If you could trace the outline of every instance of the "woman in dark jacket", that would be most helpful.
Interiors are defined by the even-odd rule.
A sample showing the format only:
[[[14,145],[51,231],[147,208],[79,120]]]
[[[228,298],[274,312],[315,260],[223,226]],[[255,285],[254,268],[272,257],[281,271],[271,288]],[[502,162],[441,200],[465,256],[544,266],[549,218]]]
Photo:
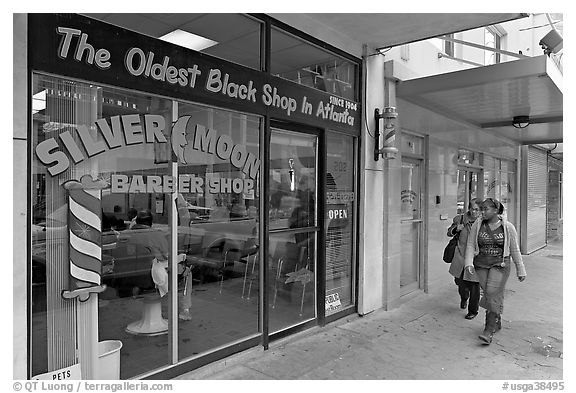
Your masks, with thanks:
[[[465,268],[470,273],[475,272],[477,276],[483,291],[483,296],[480,302],[480,306],[486,309],[486,320],[484,330],[479,337],[485,344],[490,344],[494,333],[501,328],[501,315],[503,311],[504,291],[511,269],[511,260],[514,264],[519,281],[524,281],[526,277],[526,271],[519,248],[517,232],[513,225],[501,216],[504,211],[504,207],[497,199],[487,198],[481,204],[482,217],[473,224],[468,237],[465,259]]]
[[[474,198],[469,202],[468,211],[464,214],[460,214],[454,217],[452,225],[448,228],[447,235],[451,237],[459,233],[458,243],[449,269],[449,273],[454,276],[454,280],[458,287],[458,291],[460,295],[460,308],[465,309],[468,302],[468,312],[465,317],[467,319],[473,319],[478,314],[480,294],[480,287],[476,275],[472,274],[468,274],[464,268],[464,262],[467,240],[472,225],[479,215],[479,205],[481,201],[479,198]]]

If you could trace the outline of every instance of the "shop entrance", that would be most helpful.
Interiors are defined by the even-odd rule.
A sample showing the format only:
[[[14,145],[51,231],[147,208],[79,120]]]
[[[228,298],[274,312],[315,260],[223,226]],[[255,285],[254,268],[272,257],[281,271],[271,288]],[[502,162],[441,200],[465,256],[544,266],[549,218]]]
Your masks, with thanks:
[[[317,135],[272,128],[270,144],[270,170],[269,174],[270,188],[269,242],[268,269],[270,282],[268,286],[270,334],[275,333],[316,318],[316,279],[318,224],[317,210],[318,198],[318,139]]]
[[[403,157],[402,161],[401,184],[401,263],[400,290],[402,294],[406,294],[419,288],[421,259],[423,243],[422,228],[423,221],[422,216],[422,194],[423,190],[422,181],[422,160]]]

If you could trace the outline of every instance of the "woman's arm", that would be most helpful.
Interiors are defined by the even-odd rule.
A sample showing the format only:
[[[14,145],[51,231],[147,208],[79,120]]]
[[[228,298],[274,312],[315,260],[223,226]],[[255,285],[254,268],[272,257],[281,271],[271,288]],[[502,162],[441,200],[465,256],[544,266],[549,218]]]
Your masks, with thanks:
[[[467,240],[465,255],[465,267],[473,266],[474,253],[475,249],[475,243],[477,240],[479,224],[479,220],[476,220],[473,224],[470,230]]]
[[[517,277],[526,277],[526,272],[521,253],[519,247],[518,242],[518,238],[516,230],[512,223],[508,223],[508,231],[510,239],[509,238],[510,255],[516,267]]]
[[[453,222],[447,231],[447,236],[452,237],[456,235],[456,233],[460,232],[458,229],[458,225],[459,225],[462,219],[461,220],[461,215],[457,215],[453,218]]]

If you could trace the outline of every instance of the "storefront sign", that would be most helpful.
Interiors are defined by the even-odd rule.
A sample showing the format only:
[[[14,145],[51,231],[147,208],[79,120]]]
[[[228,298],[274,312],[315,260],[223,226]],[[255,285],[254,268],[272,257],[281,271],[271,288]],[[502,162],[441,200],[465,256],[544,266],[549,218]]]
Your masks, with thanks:
[[[81,368],[80,364],[74,364],[74,365],[47,373],[37,375],[31,378],[33,380],[78,380],[82,379],[81,376]]]
[[[338,228],[342,228],[347,226],[349,222],[349,213],[347,205],[328,205],[326,211],[326,219],[329,220],[328,227],[331,229]]]
[[[361,110],[358,103],[255,70],[244,67],[169,43],[74,14],[29,14],[30,39],[37,43],[36,48],[30,55],[32,68],[77,78],[160,94],[183,99],[208,103],[263,115],[267,114],[283,120],[301,121],[314,125],[355,132],[359,132]]]
[[[86,125],[79,125],[61,133],[57,136],[44,140],[37,145],[35,151],[38,159],[47,169],[51,176],[55,176],[67,170],[71,164],[69,156],[76,165],[87,159],[95,157],[110,150],[147,143],[155,143],[164,144],[168,142],[166,138],[166,122],[163,116],[149,114],[143,115],[133,114],[112,117],[108,119],[99,119],[90,127],[101,134],[102,138],[95,138]],[[216,155],[220,159],[224,160],[244,173],[251,179],[255,179],[259,171],[260,161],[257,156],[247,151],[246,146],[234,143],[229,135],[219,135],[217,130],[207,128],[198,124],[193,126],[189,124],[192,116],[183,116],[176,121],[170,132],[173,152],[179,161],[183,164],[187,164],[186,154],[194,154],[194,151]],[[187,128],[194,128],[193,136],[188,141],[187,136]],[[156,187],[157,180],[151,179],[155,181],[144,187]],[[215,190],[219,185],[212,184]],[[239,188],[234,183],[232,187]],[[137,185],[138,190],[142,186]]]

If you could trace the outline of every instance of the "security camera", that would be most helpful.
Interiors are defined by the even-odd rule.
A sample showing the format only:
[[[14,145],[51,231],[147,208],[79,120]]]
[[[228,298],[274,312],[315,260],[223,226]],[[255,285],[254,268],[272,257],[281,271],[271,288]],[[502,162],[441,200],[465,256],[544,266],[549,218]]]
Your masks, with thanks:
[[[550,53],[558,53],[563,47],[563,39],[557,31],[553,29],[548,33],[539,41],[539,45],[541,46],[544,51],[545,55],[550,55]]]

